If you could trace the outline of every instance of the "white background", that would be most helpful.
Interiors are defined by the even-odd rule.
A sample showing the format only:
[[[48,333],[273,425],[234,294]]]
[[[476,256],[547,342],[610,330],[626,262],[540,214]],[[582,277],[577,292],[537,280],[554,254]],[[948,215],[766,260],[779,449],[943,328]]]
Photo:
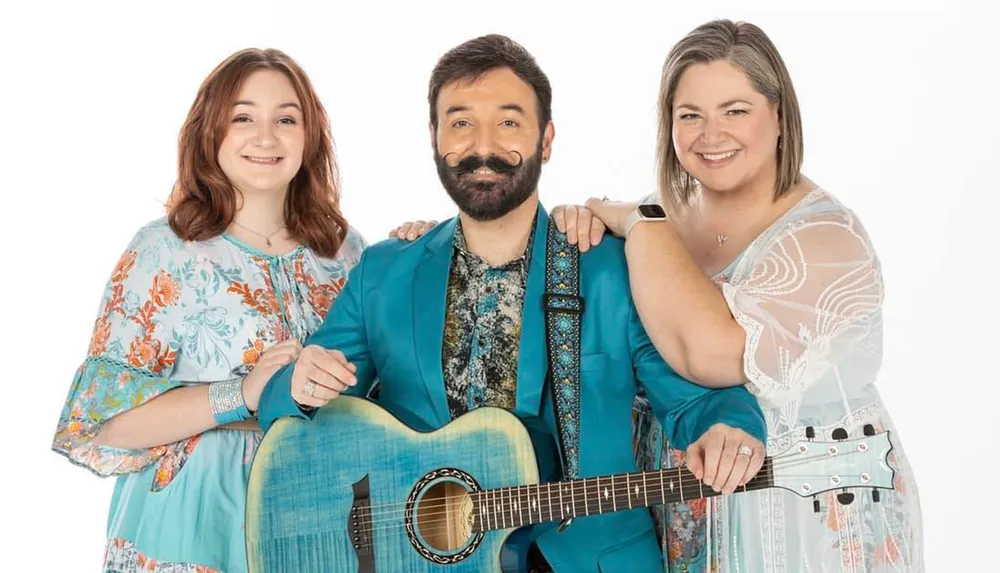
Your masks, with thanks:
[[[882,260],[887,284],[885,358],[880,386],[917,476],[924,513],[928,572],[991,571],[997,526],[995,422],[998,375],[998,190],[992,171],[998,162],[996,18],[954,2],[931,4],[839,1],[806,13],[793,2],[651,2],[645,7],[618,0],[601,5],[469,1],[419,2],[397,8],[376,2],[247,2],[5,4],[0,17],[0,99],[0,226],[2,411],[0,571],[99,571],[112,480],[98,479],[48,449],[74,371],[84,357],[103,286],[122,249],[139,225],[160,215],[175,174],[177,133],[202,79],[231,52],[249,46],[281,48],[306,67],[331,117],[343,178],[343,207],[348,220],[374,242],[403,220],[449,217],[453,211],[433,168],[427,125],[426,85],[435,60],[450,47],[484,32],[502,32],[522,43],[535,55],[554,85],[555,154],[544,170],[540,194],[547,207],[601,195],[634,199],[653,190],[655,115],[660,68],[670,46],[696,25],[715,17],[741,18],[761,25],[782,52],[799,94],[805,130],[805,173],[854,208],[870,230]]]

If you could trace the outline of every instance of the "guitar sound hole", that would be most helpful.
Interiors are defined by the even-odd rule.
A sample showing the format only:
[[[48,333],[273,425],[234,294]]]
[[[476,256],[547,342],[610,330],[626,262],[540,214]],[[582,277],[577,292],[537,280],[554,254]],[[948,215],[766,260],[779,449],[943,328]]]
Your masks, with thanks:
[[[436,551],[451,553],[463,547],[472,536],[473,511],[472,500],[466,487],[456,481],[444,480],[431,486],[422,497],[416,507],[416,518],[417,528],[425,544]]]

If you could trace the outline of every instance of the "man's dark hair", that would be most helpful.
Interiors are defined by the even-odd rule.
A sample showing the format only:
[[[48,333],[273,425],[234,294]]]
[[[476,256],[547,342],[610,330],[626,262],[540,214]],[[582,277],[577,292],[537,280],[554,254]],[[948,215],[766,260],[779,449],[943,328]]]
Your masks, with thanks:
[[[470,40],[452,49],[442,56],[433,70],[429,84],[428,100],[430,108],[430,119],[433,126],[437,127],[438,118],[436,105],[439,94],[443,86],[458,80],[467,80],[474,81],[490,71],[504,67],[509,68],[521,79],[533,87],[536,96],[540,129],[544,130],[551,118],[552,89],[548,79],[529,52],[520,45],[506,36],[495,34],[490,34]]]

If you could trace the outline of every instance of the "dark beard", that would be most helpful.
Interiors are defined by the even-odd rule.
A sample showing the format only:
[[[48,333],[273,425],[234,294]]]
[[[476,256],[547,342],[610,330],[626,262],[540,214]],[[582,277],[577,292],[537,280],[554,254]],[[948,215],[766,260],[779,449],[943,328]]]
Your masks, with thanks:
[[[461,211],[477,221],[492,221],[504,216],[525,202],[537,188],[540,177],[542,160],[542,143],[540,139],[534,154],[527,160],[522,160],[519,165],[514,165],[495,155],[484,158],[476,155],[466,157],[455,167],[448,166],[443,156],[435,149],[435,161],[439,177],[446,191]],[[503,176],[500,181],[468,181],[463,177],[484,166]]]

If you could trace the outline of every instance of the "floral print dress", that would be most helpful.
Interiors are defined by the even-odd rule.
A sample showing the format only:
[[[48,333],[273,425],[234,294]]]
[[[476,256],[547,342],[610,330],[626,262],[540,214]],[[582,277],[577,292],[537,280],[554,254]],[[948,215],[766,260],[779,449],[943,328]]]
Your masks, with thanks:
[[[264,253],[227,234],[200,242],[182,242],[162,217],[139,230],[123,253],[106,286],[86,356],[75,375],[57,425],[52,449],[100,477],[117,476],[108,519],[104,572],[239,573],[247,570],[243,528],[246,486],[251,461],[262,434],[258,431],[217,428],[182,441],[146,449],[129,450],[93,444],[93,439],[105,421],[177,387],[245,377],[265,350],[288,338],[303,340],[320,326],[366,243],[352,228],[336,258],[321,258],[302,245],[280,256]]]

